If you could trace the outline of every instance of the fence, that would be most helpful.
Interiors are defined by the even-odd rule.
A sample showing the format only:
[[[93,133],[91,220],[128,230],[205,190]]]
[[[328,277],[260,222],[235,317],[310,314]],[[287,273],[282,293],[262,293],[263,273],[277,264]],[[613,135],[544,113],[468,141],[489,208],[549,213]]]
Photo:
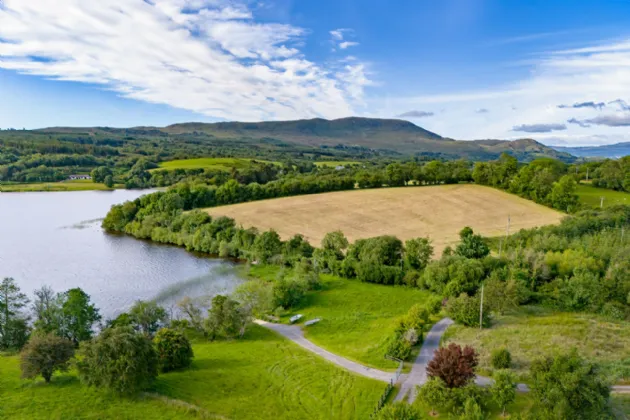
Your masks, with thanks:
[[[377,406],[371,416],[371,418],[375,418],[378,413],[382,408],[387,400],[391,392],[398,380],[402,372],[403,366],[403,361],[399,359],[386,355],[385,358],[395,361],[399,362],[399,365],[397,369],[392,378],[388,384],[384,392],[381,396],[377,405]]]

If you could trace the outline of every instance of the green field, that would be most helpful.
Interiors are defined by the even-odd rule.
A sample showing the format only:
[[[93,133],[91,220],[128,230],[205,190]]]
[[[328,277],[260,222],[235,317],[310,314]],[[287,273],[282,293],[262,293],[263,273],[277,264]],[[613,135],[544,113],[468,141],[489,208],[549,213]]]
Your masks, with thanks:
[[[179,169],[211,169],[229,171],[233,168],[238,169],[242,169],[248,167],[254,159],[238,158],[198,158],[194,159],[186,159],[163,162],[159,164],[159,169],[166,169],[170,170]],[[255,160],[256,162],[265,163],[275,163],[262,160]]]
[[[0,192],[44,192],[49,191],[53,192],[68,191],[107,190],[112,190],[101,183],[95,183],[90,180],[77,180],[75,181],[68,181],[45,183],[4,184],[0,184]],[[124,188],[123,184],[118,184],[113,187],[116,188]]]
[[[579,354],[588,359],[599,363],[610,375],[622,382],[630,380],[630,323],[621,321],[610,321],[588,314],[556,312],[538,307],[521,307],[517,312],[496,318],[491,328],[482,330],[455,325],[449,328],[444,337],[445,343],[454,342],[473,346],[480,354],[480,368],[487,373],[491,369],[489,361],[491,350],[504,347],[511,352],[514,371],[524,378],[533,360],[560,352],[566,352],[573,348],[577,349]]]
[[[304,320],[322,318],[319,323],[305,328],[305,336],[314,343],[334,353],[374,368],[393,371],[398,367],[396,363],[384,358],[386,350],[385,342],[393,333],[397,319],[406,314],[410,307],[417,303],[425,302],[431,293],[417,289],[373,284],[344,279],[329,275],[321,275],[324,289],[309,293],[300,308],[288,312],[282,319],[287,323],[289,317],[298,313],[304,315]],[[277,273],[277,267],[252,267],[251,276],[273,279]]]
[[[358,165],[362,163],[357,161],[343,160],[339,160],[337,161],[319,161],[315,162],[315,165],[319,167],[330,167],[345,166]]]
[[[580,184],[577,189],[577,193],[581,203],[591,206],[600,208],[601,202],[601,197],[604,197],[604,207],[611,206],[617,204],[630,204],[630,193],[622,192],[603,188],[599,188],[584,184]]]
[[[82,386],[73,373],[55,376],[49,385],[20,380],[17,356],[0,358],[0,418],[32,419],[101,418],[132,419],[154,418],[159,419],[193,418],[196,410],[196,417],[230,419],[367,419],[384,389],[384,385],[377,381],[350,374],[262,327],[252,326],[243,339],[210,343],[206,342],[194,344],[195,359],[191,369],[160,375],[150,395],[157,394],[162,397],[142,397],[137,399],[119,398]]]

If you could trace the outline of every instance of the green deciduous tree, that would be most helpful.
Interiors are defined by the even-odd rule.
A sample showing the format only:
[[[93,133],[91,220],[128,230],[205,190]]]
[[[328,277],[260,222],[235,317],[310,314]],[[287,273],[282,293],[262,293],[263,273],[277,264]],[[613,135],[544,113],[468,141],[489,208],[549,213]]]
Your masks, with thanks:
[[[137,332],[132,327],[117,327],[103,330],[100,335],[91,340],[82,343],[80,352],[81,356],[77,364],[79,377],[83,383],[87,385],[112,391],[121,394],[133,394],[148,388],[158,375],[158,358],[152,343],[145,335]]]
[[[480,300],[479,296],[471,297],[464,293],[462,293],[458,298],[450,298],[447,303],[446,310],[450,317],[454,319],[457,322],[469,327],[479,327],[480,315]],[[485,310],[482,315],[483,317],[482,322],[484,327],[490,326],[491,320],[487,310]]]
[[[273,257],[282,253],[282,242],[278,233],[274,230],[269,230],[258,235],[255,240],[253,246],[256,258],[263,263],[267,263]]]
[[[72,342],[66,339],[57,336],[53,334],[48,334],[44,335],[33,335],[20,353],[20,365],[22,373],[22,378],[31,379],[41,375],[46,382],[50,382],[51,378],[55,371],[67,371],[70,359],[74,356],[74,346]]]
[[[26,341],[28,337],[28,328],[25,318],[21,315],[21,311],[28,303],[28,298],[20,290],[13,278],[4,278],[0,284],[0,348],[9,349],[19,349]]]
[[[455,254],[468,258],[475,259],[479,259],[486,256],[491,252],[481,235],[475,235],[473,231],[470,227],[466,227],[460,231],[460,241],[455,250]]]
[[[221,295],[217,295],[212,300],[212,305],[208,312],[208,317],[205,322],[205,328],[210,338],[214,339],[218,336],[230,338],[238,336],[242,337],[244,335],[246,326],[250,320],[251,315],[242,308],[239,303],[227,296]]]
[[[143,333],[150,337],[154,335],[156,331],[168,321],[168,315],[165,309],[153,301],[142,301],[138,300],[132,307],[129,312],[130,317],[134,325]]]
[[[77,345],[80,341],[89,340],[93,334],[93,327],[96,322],[100,321],[101,317],[97,308],[90,301],[90,296],[79,288],[74,288],[69,290],[63,294],[63,303],[61,309],[62,317],[61,336],[66,337]]]
[[[182,332],[167,328],[162,328],[157,333],[154,339],[154,342],[157,354],[159,366],[162,372],[166,372],[187,367],[191,365],[194,354],[190,342]]]
[[[415,239],[407,240],[405,243],[405,247],[404,256],[407,266],[416,270],[421,270],[425,268],[431,259],[434,251],[431,241],[427,238],[417,238]]]
[[[382,408],[377,415],[375,419],[382,420],[422,420],[423,416],[415,407],[405,402],[394,402],[396,403],[389,404]]]
[[[578,356],[575,350],[569,354],[556,356],[536,361],[532,364],[530,371],[532,382],[530,388],[537,403],[550,419],[570,419],[585,420],[610,418],[609,406],[610,386],[606,379],[596,366]]]
[[[508,370],[499,370],[493,373],[494,382],[491,388],[491,394],[496,403],[502,410],[503,415],[505,418],[506,410],[506,406],[515,401],[516,395],[516,381],[513,373]]]
[[[425,384],[418,388],[418,398],[432,409],[430,415],[435,416],[437,413],[435,408],[444,406],[448,403],[449,399],[448,393],[449,391],[443,380],[438,377],[431,377]]]
[[[63,296],[55,293],[49,286],[44,286],[40,289],[34,291],[35,299],[33,302],[33,310],[35,317],[34,326],[37,332],[52,333],[59,335],[59,331],[63,321],[62,312]]]

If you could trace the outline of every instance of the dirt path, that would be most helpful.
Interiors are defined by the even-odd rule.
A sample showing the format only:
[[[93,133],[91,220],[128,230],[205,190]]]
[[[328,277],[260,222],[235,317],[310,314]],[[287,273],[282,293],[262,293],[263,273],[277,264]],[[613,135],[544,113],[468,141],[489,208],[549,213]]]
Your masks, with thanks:
[[[329,361],[350,371],[370,378],[385,382],[389,382],[394,377],[392,373],[370,368],[342,357],[334,354],[316,345],[310,341],[304,338],[304,334],[300,326],[294,325],[279,324],[266,322],[261,320],[254,320],[255,323],[270,329],[289,339],[304,348],[324,358]]]

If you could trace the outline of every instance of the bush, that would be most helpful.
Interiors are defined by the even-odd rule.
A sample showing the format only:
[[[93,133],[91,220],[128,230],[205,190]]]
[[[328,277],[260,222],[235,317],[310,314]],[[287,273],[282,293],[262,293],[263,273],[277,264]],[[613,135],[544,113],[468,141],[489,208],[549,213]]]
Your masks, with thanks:
[[[55,371],[67,371],[70,359],[74,356],[74,346],[72,342],[68,340],[52,334],[42,335],[44,336],[33,335],[23,349],[20,355],[20,367],[22,371],[22,378],[31,379],[41,375],[48,384],[52,376]]]
[[[492,351],[491,356],[491,364],[493,368],[498,369],[509,369],[511,366],[511,355],[509,351],[505,348],[499,348],[501,349],[496,349]]]
[[[442,347],[435,351],[435,356],[429,363],[427,367],[427,372],[428,376],[441,378],[448,388],[457,388],[462,387],[470,382],[475,376],[475,370],[478,364],[478,355],[472,347],[468,346],[462,349],[459,345],[452,343],[447,347]]]
[[[273,288],[273,306],[277,307],[280,306],[286,309],[299,305],[308,290],[308,285],[304,279],[282,277],[275,281]]]
[[[109,390],[121,394],[134,394],[149,387],[158,375],[158,361],[156,352],[150,340],[143,334],[136,332],[130,327],[107,328],[97,337],[89,341],[83,342],[81,348],[81,357],[77,365],[80,380],[86,385]]]
[[[458,298],[451,298],[448,300],[446,309],[449,316],[457,322],[469,327],[479,327],[480,309],[480,297],[471,297],[463,293]],[[482,322],[484,327],[489,327],[491,323],[488,309],[483,312],[483,318]]]
[[[617,302],[606,302],[603,306],[601,311],[602,315],[610,319],[615,320],[622,320],[626,319],[628,311],[626,307],[622,304]]]
[[[154,339],[154,342],[158,358],[159,367],[162,372],[166,372],[187,367],[191,365],[194,354],[190,342],[182,332],[167,328],[162,328],[157,333]]]
[[[417,396],[419,400],[427,405],[431,408],[431,415],[434,416],[437,414],[435,407],[442,407],[447,405],[449,398],[449,390],[443,381],[438,377],[431,377],[425,384],[418,388]]]
[[[407,360],[411,353],[412,348],[412,344],[406,340],[399,334],[397,334],[390,338],[387,347],[387,355],[391,356],[395,358],[403,360]]]
[[[387,405],[380,411],[376,417],[376,419],[381,420],[422,420],[423,416],[421,414],[416,408],[411,405],[404,402],[395,402],[395,403]]]

